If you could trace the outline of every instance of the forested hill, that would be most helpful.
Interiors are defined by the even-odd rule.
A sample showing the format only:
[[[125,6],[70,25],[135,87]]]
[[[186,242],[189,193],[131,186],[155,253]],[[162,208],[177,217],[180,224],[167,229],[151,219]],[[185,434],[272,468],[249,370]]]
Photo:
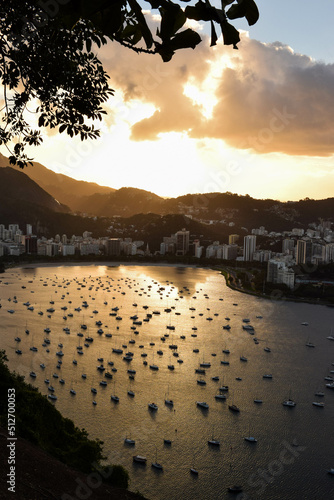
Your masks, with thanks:
[[[49,234],[62,232],[78,234],[78,230],[87,226],[87,230],[107,228],[105,220],[101,226],[100,219],[108,219],[116,216],[124,220],[140,214],[163,216],[174,215],[186,215],[193,219],[208,224],[213,221],[225,227],[227,233],[243,230],[246,234],[253,228],[263,226],[270,231],[279,232],[297,227],[305,228],[312,222],[317,223],[321,219],[334,221],[334,198],[319,200],[306,199],[297,201],[282,202],[270,199],[255,199],[248,195],[244,196],[228,192],[220,193],[189,194],[173,198],[163,198],[151,192],[141,189],[126,187],[117,190],[82,181],[77,181],[61,174],[57,174],[37,163],[23,171],[4,166],[9,162],[4,156],[0,155],[0,184],[0,223],[6,224],[13,223],[24,224],[28,222],[38,227],[40,233],[44,231]],[[79,215],[74,222],[74,216],[58,217],[66,213]]]
[[[10,167],[0,168],[0,193],[1,209],[12,207],[15,214],[15,204],[19,204],[21,203],[38,205],[52,211],[63,213],[70,212],[70,209],[58,201],[25,174],[24,172],[15,170]]]
[[[114,189],[110,187],[101,186],[95,183],[78,180],[66,175],[54,172],[41,164],[37,162],[33,162],[33,166],[29,166],[24,169],[23,172],[53,197],[63,204],[69,206],[72,211],[76,211],[81,203],[83,197],[90,196],[97,193],[102,194],[108,194],[114,191]],[[0,154],[0,167],[6,167],[10,166],[8,158]],[[15,170],[21,172],[23,171],[18,167],[10,167]]]

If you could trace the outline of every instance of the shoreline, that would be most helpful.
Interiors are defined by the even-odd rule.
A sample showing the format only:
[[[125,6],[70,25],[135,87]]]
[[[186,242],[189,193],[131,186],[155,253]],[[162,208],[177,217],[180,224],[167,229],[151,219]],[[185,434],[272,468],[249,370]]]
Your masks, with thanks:
[[[206,266],[204,265],[189,264],[180,262],[170,263],[165,261],[157,262],[124,261],[81,261],[47,262],[35,262],[19,263],[6,267],[4,272],[14,268],[23,269],[52,268],[69,267],[87,267],[91,266],[98,267],[108,267],[110,268],[123,266],[150,267],[162,267],[211,269],[210,270],[217,271],[224,277],[226,286],[232,290],[237,292],[267,300],[290,302],[317,305],[322,305],[328,307],[334,307],[334,304],[326,300],[318,298],[317,299],[293,297],[286,297],[282,291],[278,289],[279,294],[275,296],[273,293],[269,295],[254,291],[244,289],[237,286],[233,286],[228,279],[232,275],[229,269],[219,265],[215,266],[211,264]]]
[[[67,261],[62,263],[42,262],[41,263],[37,262],[24,264],[19,263],[19,264],[5,268],[5,272],[9,269],[13,269],[17,268],[22,269],[50,268],[55,267],[86,267],[90,266],[99,267],[118,267],[122,266],[159,267],[171,267],[194,268],[202,268],[204,269],[210,266],[200,266],[193,264],[176,263],[160,262],[148,262],[126,261],[116,261],[110,262],[106,261],[96,262],[87,261],[79,262],[74,261],[70,262]]]
[[[330,302],[320,298],[316,299],[296,297],[289,297],[285,296],[281,290],[277,289],[280,293],[275,296],[273,293],[269,295],[254,291],[243,289],[236,286],[231,285],[228,281],[228,279],[231,275],[228,269],[219,269],[224,277],[225,279],[226,286],[232,290],[252,296],[267,300],[270,300],[278,302],[293,302],[302,304],[321,305],[328,307],[334,307],[334,304]]]

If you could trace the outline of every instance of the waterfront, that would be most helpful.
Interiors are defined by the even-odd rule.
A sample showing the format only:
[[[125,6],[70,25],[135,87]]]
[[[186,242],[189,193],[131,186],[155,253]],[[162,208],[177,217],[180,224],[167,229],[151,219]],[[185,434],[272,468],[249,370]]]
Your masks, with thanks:
[[[49,378],[57,396],[56,407],[80,427],[85,427],[91,436],[103,439],[109,462],[121,463],[129,470],[132,490],[139,490],[151,500],[195,499],[212,500],[230,498],[226,488],[236,483],[243,486],[246,499],[329,499],[334,493],[334,479],[325,470],[334,466],[334,440],[331,430],[334,414],[334,391],[326,388],[324,379],[334,368],[334,343],[327,339],[333,325],[333,310],[322,306],[268,301],[236,292],[226,287],[224,277],[215,271],[194,268],[151,266],[91,266],[12,269],[1,275],[1,347],[6,349],[10,368],[24,375],[45,394],[49,393],[45,378]],[[325,408],[313,407],[314,393],[323,389]],[[148,459],[146,467],[132,464],[132,455],[145,455]],[[221,385],[229,385],[226,401],[214,398]],[[101,362],[97,358],[103,358],[104,367],[114,375],[109,381],[97,367]],[[297,403],[295,408],[284,407],[281,402],[291,396]],[[211,364],[204,374],[196,374],[195,370],[202,362]],[[232,402],[238,405],[241,413],[233,413],[227,408]],[[250,433],[258,439],[257,443],[249,443],[243,439]],[[210,405],[208,410],[199,408],[195,401],[205,401]],[[163,466],[163,472],[150,467],[157,459]],[[56,367],[60,348],[64,353],[60,369]],[[135,446],[124,445],[125,436],[135,440]],[[210,446],[207,441],[213,438],[220,441],[220,446]],[[250,324],[254,326],[254,336],[242,327]],[[151,401],[159,406],[154,413],[147,407]],[[133,352],[132,362],[122,358],[129,351]],[[111,394],[118,394],[119,403],[110,400]],[[190,467],[198,469],[198,476],[191,475]],[[113,353],[112,348],[123,349],[123,354]],[[166,398],[173,399],[173,406],[164,403]],[[85,337],[94,338],[86,347]],[[29,374],[32,370],[38,375],[33,380]],[[307,342],[314,343],[315,348],[306,347]],[[91,386],[97,387],[96,396],[91,391]],[[253,403],[256,398],[263,400],[262,404]],[[15,354],[15,349],[22,349],[22,355]],[[103,379],[108,387],[98,386]],[[128,390],[134,390],[135,396],[128,395]],[[34,346],[39,349],[36,353],[29,349]],[[69,394],[72,386],[77,395]],[[198,384],[197,380],[205,380],[206,384]],[[239,360],[244,355],[248,362]],[[159,370],[149,369],[154,364]],[[269,373],[273,378],[262,378]],[[170,445],[163,442],[170,438]]]

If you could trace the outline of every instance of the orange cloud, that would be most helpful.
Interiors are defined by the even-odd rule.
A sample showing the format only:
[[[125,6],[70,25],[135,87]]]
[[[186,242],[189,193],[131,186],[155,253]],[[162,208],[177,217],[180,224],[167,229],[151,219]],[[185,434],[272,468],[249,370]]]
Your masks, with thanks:
[[[222,45],[210,49],[206,39],[193,51],[189,49],[176,54],[171,62],[166,64],[157,56],[137,55],[114,44],[103,50],[103,60],[111,77],[112,87],[122,89],[126,100],[137,99],[154,104],[156,111],[151,117],[139,121],[132,126],[131,139],[138,141],[156,139],[161,132],[187,132],[191,138],[212,138],[221,139],[231,146],[240,149],[251,149],[259,153],[279,152],[291,155],[328,156],[334,154],[334,92],[334,65],[315,61],[306,56],[294,53],[292,49],[279,43],[263,44],[244,36],[238,52]],[[224,58],[221,73],[214,77],[216,104],[209,120],[204,117],[201,107],[184,94],[184,87],[189,80],[202,88],[213,66],[217,69],[220,59]]]

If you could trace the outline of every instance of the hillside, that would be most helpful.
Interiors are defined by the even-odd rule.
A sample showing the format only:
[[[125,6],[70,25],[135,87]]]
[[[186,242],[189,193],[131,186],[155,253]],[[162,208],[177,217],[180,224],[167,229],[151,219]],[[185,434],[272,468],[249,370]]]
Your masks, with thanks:
[[[162,216],[158,214],[150,213],[148,214],[137,214],[128,218],[117,219],[117,223],[114,223],[114,230],[110,232],[110,237],[119,237],[122,230],[126,236],[131,237],[135,240],[142,240],[148,244],[151,251],[159,250],[160,244],[165,236],[169,236],[184,228],[190,232],[190,239],[200,239],[202,244],[208,244],[213,241],[218,240],[222,243],[227,243],[230,232],[230,228],[221,224],[213,225],[207,225],[191,219],[180,214],[170,214]]]
[[[147,213],[151,212],[156,213],[162,213],[165,200],[151,192],[135,188],[122,188],[107,195],[103,194],[95,194],[91,196],[83,198],[81,203],[77,205],[79,210],[93,215],[109,217],[116,215],[124,217],[128,217],[140,213]]]
[[[103,218],[96,219],[77,216],[70,213],[69,208],[61,204],[39,186],[22,171],[17,171],[9,167],[4,168],[0,168],[0,223],[6,226],[10,224],[17,224],[23,229],[26,224],[32,224],[35,233],[48,237],[54,236],[58,233],[62,234],[65,233],[69,235],[76,234],[81,234],[85,231],[91,231],[95,237],[105,233],[108,226],[108,221]]]
[[[22,171],[17,171],[9,167],[0,168],[0,192],[1,208],[4,209],[13,203],[19,203],[19,202],[37,205],[49,210],[56,212],[63,213],[69,212],[68,208],[55,199]]]
[[[83,181],[79,181],[63,174],[58,174],[49,169],[37,162],[34,162],[33,166],[29,166],[22,171],[33,180],[41,187],[61,203],[67,205],[73,211],[79,210],[78,205],[82,203],[82,198],[96,194],[103,194],[107,195],[113,192],[113,188],[101,186],[95,183]],[[5,167],[9,166],[9,162],[7,158],[0,153],[0,167]],[[11,166],[12,169],[22,172],[21,168]]]
[[[87,476],[83,473],[69,467],[59,461],[36,446],[19,437],[16,445],[18,450],[16,466],[16,490],[14,496],[12,492],[7,491],[6,477],[2,473],[0,477],[1,500],[36,500],[62,500],[68,494],[67,498],[81,498],[76,495],[78,488],[78,484],[87,484]],[[94,494],[91,498],[95,500],[143,500],[143,497],[124,489],[116,488],[106,484],[101,484],[98,488],[94,489]],[[3,465],[7,462],[7,454],[6,441],[7,435],[5,430],[0,427],[0,460]]]
[[[96,469],[105,472],[103,484],[100,483],[94,494],[95,500],[121,500],[138,498],[139,497],[126,491],[128,484],[128,472],[120,465],[108,464],[104,470],[101,462],[106,458],[103,453],[103,442],[98,439],[90,439],[86,430],[77,428],[73,421],[61,415],[55,406],[33,386],[25,382],[23,377],[9,370],[7,364],[8,359],[4,351],[0,349],[0,461],[8,467],[3,467],[0,476],[1,499],[29,500],[55,499],[60,500],[67,495],[77,496],[77,477],[87,485],[87,474],[93,473],[97,476]],[[10,457],[15,460],[15,495],[7,490],[6,479],[6,474],[9,470],[8,460],[9,450],[6,445],[8,434],[6,430],[8,422],[8,391],[10,387],[11,395],[15,394],[15,422],[10,429],[18,439],[15,443],[15,452]]]
[[[80,208],[91,215],[113,217],[111,216],[131,217],[140,213],[153,213],[161,215],[176,214],[185,214],[197,219],[208,221],[220,221],[227,226],[232,223],[231,227],[251,229],[257,227],[264,226],[272,231],[279,231],[289,230],[293,227],[305,227],[311,222],[316,221],[320,218],[332,220],[334,212],[334,198],[323,200],[302,200],[295,202],[284,202],[268,199],[255,199],[251,197],[228,193],[189,194],[175,198],[163,199],[147,191],[131,188],[123,188],[109,195],[98,195],[87,197]]]
[[[30,223],[35,225],[37,233],[43,233],[47,236],[58,233],[79,234],[85,230],[91,231],[97,236],[96,230],[105,230],[108,226],[108,219],[114,217],[128,219],[139,214],[144,215],[155,214],[157,217],[171,215],[189,216],[186,220],[206,221],[205,234],[209,233],[221,241],[225,236],[234,232],[246,234],[253,228],[264,226],[271,231],[281,232],[296,227],[307,228],[309,223],[316,222],[320,219],[333,220],[334,208],[334,198],[319,200],[306,199],[292,202],[284,202],[268,199],[255,199],[247,195],[243,196],[228,192],[224,193],[187,194],[176,198],[165,199],[151,192],[140,189],[127,187],[116,190],[77,180],[56,173],[37,163],[23,171],[10,168],[0,168],[0,222],[6,224],[16,222],[20,224]],[[150,229],[154,234],[153,239],[157,240],[162,230],[166,234],[167,226],[159,228],[147,220],[145,224],[150,224]],[[67,201],[70,208],[76,213],[85,217],[61,216],[70,210],[58,201]],[[147,240],[152,240],[148,230],[139,227],[142,236],[147,233]],[[6,165],[6,159],[0,154],[0,166]],[[193,234],[203,233],[200,229]],[[37,183],[32,180],[32,176],[36,178]],[[123,229],[127,221],[122,222]],[[210,221],[214,221],[209,230]],[[180,221],[181,227],[185,224]]]

